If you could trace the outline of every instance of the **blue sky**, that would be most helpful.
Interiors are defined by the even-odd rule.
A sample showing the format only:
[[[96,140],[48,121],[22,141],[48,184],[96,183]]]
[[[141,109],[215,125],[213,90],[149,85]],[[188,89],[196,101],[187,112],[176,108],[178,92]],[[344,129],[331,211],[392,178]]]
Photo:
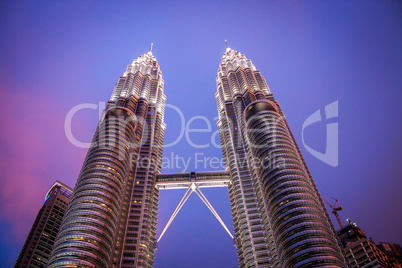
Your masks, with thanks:
[[[319,190],[331,202],[330,196],[336,197],[344,208],[340,213],[342,219],[350,218],[375,240],[402,243],[402,217],[398,205],[402,203],[401,186],[401,111],[402,29],[401,4],[396,1],[246,1],[154,1],[150,2],[118,1],[2,1],[0,11],[0,52],[0,92],[3,102],[0,108],[1,127],[0,140],[1,173],[0,206],[0,266],[9,267],[14,263],[49,187],[58,179],[73,187],[87,150],[73,146],[66,137],[64,127],[65,116],[74,106],[84,103],[100,104],[108,100],[115,84],[133,59],[148,51],[150,44],[154,43],[153,53],[161,66],[168,104],[178,107],[185,117],[186,124],[196,116],[205,116],[211,124],[211,132],[193,133],[189,138],[196,144],[210,144],[208,148],[196,149],[184,138],[164,151],[164,156],[177,155],[191,160],[187,171],[210,170],[194,163],[196,155],[222,158],[220,149],[212,146],[211,136],[217,129],[214,119],[217,115],[215,99],[217,69],[227,41],[232,48],[245,54],[261,72],[281,106]],[[236,252],[231,239],[195,194],[186,203],[161,241],[155,259],[155,267],[233,267],[237,265]],[[312,156],[306,149],[301,139],[303,123],[311,114],[338,100],[338,117],[322,121],[304,129],[305,144],[321,152],[325,151],[326,123],[339,123],[339,166],[333,167]],[[72,133],[81,141],[90,142],[98,120],[98,111],[86,109],[73,116]],[[161,191],[159,209],[158,232],[162,229],[184,192],[179,190]],[[221,188],[203,190],[231,231],[231,218],[227,190]],[[178,137],[181,126],[180,118],[174,110],[167,108],[165,116],[166,128],[165,143],[172,142]],[[206,128],[204,120],[193,120],[191,128]],[[178,172],[181,168],[165,168],[163,172]]]

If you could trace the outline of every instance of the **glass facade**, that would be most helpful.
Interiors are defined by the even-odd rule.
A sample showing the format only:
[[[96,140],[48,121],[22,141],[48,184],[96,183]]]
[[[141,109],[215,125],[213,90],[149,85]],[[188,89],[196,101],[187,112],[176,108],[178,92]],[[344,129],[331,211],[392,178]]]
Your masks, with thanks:
[[[46,267],[47,263],[63,218],[73,190],[67,186],[58,181],[56,181],[45,196],[44,204],[38,213],[18,258],[14,266],[15,267]]]
[[[222,59],[218,70],[216,98],[219,116],[218,124],[226,169],[230,172],[231,182],[229,192],[240,267],[347,267],[335,236],[334,230],[317,190],[284,117],[278,102],[274,98],[262,76],[249,59],[240,53],[228,48]]]
[[[104,267],[152,267],[154,255],[153,245],[155,240],[158,197],[159,193],[156,187],[156,174],[160,173],[163,141],[165,126],[163,119],[166,96],[163,93],[163,80],[159,65],[152,53],[148,52],[135,60],[128,67],[116,86],[99,123],[79,176],[49,263],[49,267],[73,266]]]

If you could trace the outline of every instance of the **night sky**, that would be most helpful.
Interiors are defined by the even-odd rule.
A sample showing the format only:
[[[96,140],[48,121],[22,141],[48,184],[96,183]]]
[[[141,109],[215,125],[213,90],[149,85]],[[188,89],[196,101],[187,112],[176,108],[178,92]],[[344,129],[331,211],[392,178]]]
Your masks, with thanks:
[[[245,54],[261,72],[281,106],[319,190],[332,203],[336,197],[345,209],[339,213],[345,224],[348,217],[376,241],[402,243],[401,189],[402,155],[401,129],[402,63],[402,6],[398,1],[206,1],[202,2],[188,1],[121,1],[114,3],[107,1],[1,1],[0,6],[0,83],[1,87],[0,178],[0,267],[10,267],[14,264],[46,193],[56,179],[74,187],[87,150],[71,144],[65,134],[65,119],[69,111],[78,105],[87,103],[101,107],[109,98],[115,84],[133,59],[147,52],[153,41],[153,53],[161,66],[167,98],[165,144],[177,140],[183,127],[207,129],[210,122],[211,129],[201,133],[193,133],[163,151],[166,162],[172,155],[191,160],[187,171],[208,170],[213,168],[196,162],[195,158],[222,157],[221,151],[210,139],[217,130],[216,121],[217,112],[215,100],[217,70],[227,39],[231,48]],[[197,195],[192,194],[160,242],[155,259],[155,267],[234,267],[238,265],[236,252],[231,239]],[[339,123],[339,164],[334,167],[321,161],[308,152],[302,141],[302,127],[305,120],[319,109],[324,119],[304,129],[304,143],[318,152],[325,153],[326,123]],[[99,109],[84,109],[76,113],[72,119],[71,130],[76,140],[90,142],[99,118]],[[158,218],[158,235],[183,195],[184,190],[161,191]],[[202,190],[233,233],[227,188]],[[324,107],[338,100],[338,117],[325,120]],[[185,167],[169,165],[162,172],[181,172]],[[184,115],[185,126],[176,110],[172,106],[177,107]],[[206,145],[202,148],[195,148],[190,144]]]

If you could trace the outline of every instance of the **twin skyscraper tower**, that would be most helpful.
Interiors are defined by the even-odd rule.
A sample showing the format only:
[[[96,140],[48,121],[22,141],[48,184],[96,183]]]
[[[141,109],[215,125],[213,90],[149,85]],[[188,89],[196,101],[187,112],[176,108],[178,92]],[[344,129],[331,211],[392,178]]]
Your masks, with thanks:
[[[238,258],[240,267],[347,267],[333,228],[326,210],[280,107],[260,73],[248,58],[228,47],[222,58],[218,71],[216,98],[219,116],[218,124],[226,170],[212,175],[183,174],[177,178],[170,178],[175,184],[190,182],[194,189],[219,177],[227,177]],[[103,113],[82,167],[48,263],[48,267],[152,267],[154,259],[158,202],[160,184],[169,182],[169,178],[160,174],[165,130],[164,115],[166,97],[163,92],[164,83],[159,65],[151,51],[134,60],[119,79]]]

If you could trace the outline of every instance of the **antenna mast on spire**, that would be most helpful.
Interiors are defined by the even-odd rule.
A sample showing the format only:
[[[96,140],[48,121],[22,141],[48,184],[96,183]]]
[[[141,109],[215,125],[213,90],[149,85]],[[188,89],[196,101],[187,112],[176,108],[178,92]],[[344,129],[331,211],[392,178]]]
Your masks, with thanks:
[[[153,43],[151,43],[151,47],[150,48],[149,53],[152,54]]]
[[[226,39],[225,41],[226,45],[226,52],[230,51],[231,50],[229,46],[228,47],[228,43]]]

